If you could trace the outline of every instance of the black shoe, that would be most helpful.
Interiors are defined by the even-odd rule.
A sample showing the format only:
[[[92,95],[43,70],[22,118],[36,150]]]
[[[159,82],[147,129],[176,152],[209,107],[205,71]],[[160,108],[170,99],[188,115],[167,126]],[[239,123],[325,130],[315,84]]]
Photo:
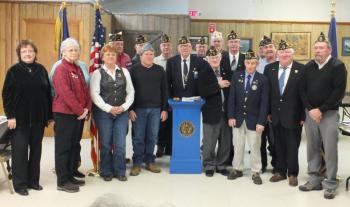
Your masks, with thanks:
[[[83,180],[81,180],[75,179],[73,176],[70,180],[71,183],[78,186],[84,186],[85,185],[85,181]]]
[[[164,153],[165,147],[157,145],[159,146],[156,148],[158,148],[156,153],[156,157],[160,158],[161,157],[165,154]]]
[[[233,180],[239,177],[242,177],[243,176],[243,172],[241,171],[236,170],[232,170],[231,173],[230,171],[227,177],[228,180]]]
[[[31,189],[39,191],[43,190],[43,187],[42,186],[38,184],[39,185],[32,185],[27,187],[30,189]]]
[[[73,176],[79,178],[85,178],[85,175],[77,170],[73,172]]]
[[[112,180],[113,176],[109,175],[107,176],[100,176],[104,179],[103,180],[108,182]]]
[[[127,181],[127,177],[124,175],[115,175],[117,176],[113,176],[120,181],[125,182],[123,181]]]
[[[25,189],[19,189],[14,191],[16,192],[16,193],[22,196],[28,196],[29,194],[27,190]]]
[[[206,170],[205,173],[206,176],[209,177],[213,177],[214,173],[214,170]]]
[[[223,169],[219,170],[217,168],[216,172],[222,174],[223,176],[227,176],[229,173],[227,169]]]
[[[64,191],[70,193],[74,193],[79,191],[79,186],[76,185],[71,183],[72,182],[68,182],[62,185],[58,185],[57,187],[57,190],[62,191]]]

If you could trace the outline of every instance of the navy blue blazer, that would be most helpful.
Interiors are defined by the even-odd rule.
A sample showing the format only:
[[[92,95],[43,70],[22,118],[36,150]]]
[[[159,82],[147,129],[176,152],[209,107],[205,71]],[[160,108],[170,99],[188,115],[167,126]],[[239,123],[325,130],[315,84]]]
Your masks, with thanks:
[[[228,119],[236,119],[236,127],[239,128],[245,120],[248,129],[256,131],[256,124],[262,125],[264,126],[267,120],[269,91],[267,78],[263,75],[257,72],[255,74],[248,92],[247,98],[245,101],[245,92],[244,88],[245,84],[245,71],[235,71],[232,77],[230,90],[228,104]]]
[[[169,95],[170,98],[177,97],[181,98],[182,97],[187,97],[198,96],[198,84],[197,82],[199,70],[199,66],[200,62],[205,60],[203,60],[193,55],[190,56],[190,65],[187,84],[185,89],[183,86],[182,78],[181,61],[181,57],[180,55],[176,55],[167,60],[166,72],[167,76]]]

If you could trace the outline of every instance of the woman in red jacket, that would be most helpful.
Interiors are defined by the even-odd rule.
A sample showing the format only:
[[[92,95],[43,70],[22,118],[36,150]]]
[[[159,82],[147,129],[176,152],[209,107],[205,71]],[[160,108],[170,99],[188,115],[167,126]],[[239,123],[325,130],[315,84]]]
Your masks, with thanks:
[[[59,190],[73,193],[79,191],[79,187],[86,183],[82,180],[78,180],[73,177],[73,170],[77,147],[81,135],[80,131],[84,124],[84,121],[88,119],[91,108],[91,100],[88,86],[85,81],[84,77],[77,63],[80,51],[80,46],[76,39],[68,38],[62,42],[61,46],[62,62],[57,68],[52,80],[55,93],[53,104],[53,109],[55,124],[54,128],[55,134],[55,166],[57,177],[57,189]]]

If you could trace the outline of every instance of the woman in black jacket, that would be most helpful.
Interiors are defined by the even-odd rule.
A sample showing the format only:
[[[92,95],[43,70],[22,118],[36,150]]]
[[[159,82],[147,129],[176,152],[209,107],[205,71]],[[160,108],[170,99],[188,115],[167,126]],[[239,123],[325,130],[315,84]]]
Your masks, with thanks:
[[[50,91],[50,85],[46,69],[40,64],[36,62],[37,48],[30,40],[21,40],[16,49],[19,62],[10,67],[6,75],[5,81],[2,93],[4,110],[8,120],[8,128],[13,131],[13,137],[11,138],[12,152],[13,186],[16,192],[21,195],[28,195],[27,189],[42,190],[42,186],[39,184],[40,170],[40,163],[42,147],[42,142],[44,129],[52,118],[52,103]],[[28,148],[29,150],[29,159],[28,156]]]

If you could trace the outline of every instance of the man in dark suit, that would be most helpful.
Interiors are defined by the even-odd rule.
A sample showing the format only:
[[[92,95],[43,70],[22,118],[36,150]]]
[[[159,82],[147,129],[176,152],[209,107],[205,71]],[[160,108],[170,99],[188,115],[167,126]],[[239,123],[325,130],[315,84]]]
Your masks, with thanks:
[[[228,105],[228,110],[229,126],[233,127],[234,145],[235,149],[234,154],[233,169],[229,174],[227,178],[231,180],[243,176],[244,163],[243,162],[244,158],[245,144],[247,139],[251,152],[251,163],[252,179],[255,184],[263,184],[260,175],[260,171],[262,166],[261,161],[260,149],[261,141],[261,134],[264,130],[264,126],[266,122],[268,107],[268,85],[267,78],[263,75],[255,71],[258,64],[258,58],[253,51],[249,50],[246,55],[245,60],[246,71],[238,71],[233,74],[231,82]]]
[[[228,33],[227,39],[227,43],[229,51],[227,53],[226,51],[222,53],[222,58],[220,63],[221,67],[227,74],[227,79],[231,81],[232,75],[234,71],[244,71],[245,67],[244,63],[245,55],[240,52],[240,37],[233,31],[231,31],[229,35]],[[227,165],[232,165],[234,150],[233,144],[231,143],[230,155],[227,161]],[[229,89],[226,90],[229,91]]]
[[[223,89],[228,89],[230,84],[229,80],[225,79],[225,74],[220,68],[221,53],[212,46],[207,52],[207,57],[208,63],[204,61],[202,63],[198,81],[199,89],[199,93],[202,98],[205,99],[205,103],[202,108],[203,122],[203,165],[206,176],[211,177],[213,176],[215,170],[225,176],[227,176],[228,172],[226,168],[226,160],[228,159],[230,148],[231,131],[228,125],[227,112],[227,103],[228,94],[225,95]],[[216,155],[215,149],[218,142],[218,151]]]
[[[279,61],[267,65],[264,74],[268,78],[270,91],[270,106],[269,121],[272,121],[274,136],[276,155],[276,172],[270,179],[271,182],[277,182],[286,179],[287,174],[289,178],[289,186],[297,186],[298,182],[297,178],[299,170],[298,157],[298,151],[301,138],[300,134],[302,125],[305,119],[305,111],[302,103],[300,90],[301,78],[304,71],[304,65],[293,60],[294,50],[286,41],[282,40],[280,41],[277,54]]]
[[[198,96],[198,89],[197,84],[199,65],[200,59],[194,55],[191,55],[192,47],[190,42],[186,36],[182,36],[178,41],[178,49],[179,55],[176,55],[168,59],[166,66],[166,72],[168,84],[169,93],[169,97],[172,98],[176,97],[178,98],[187,97]],[[173,138],[169,137],[165,146],[165,154],[170,155],[172,147],[172,139]],[[168,122],[172,125],[172,114],[169,110],[169,118]]]

